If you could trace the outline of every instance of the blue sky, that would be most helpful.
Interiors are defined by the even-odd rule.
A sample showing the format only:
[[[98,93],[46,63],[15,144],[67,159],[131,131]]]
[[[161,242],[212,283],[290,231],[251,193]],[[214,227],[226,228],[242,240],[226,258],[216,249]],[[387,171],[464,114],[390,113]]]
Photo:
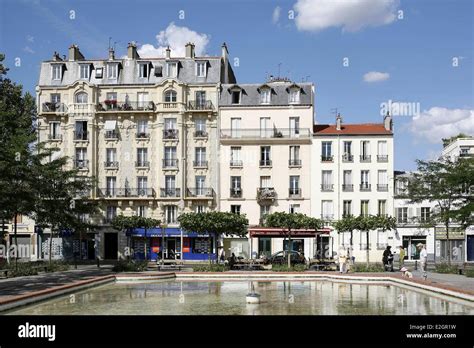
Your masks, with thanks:
[[[240,65],[233,67],[239,82],[261,82],[269,75],[280,75],[289,77],[297,82],[307,78],[316,85],[316,122],[321,123],[334,123],[333,108],[338,108],[345,123],[369,123],[382,121],[381,104],[388,101],[414,103],[420,107],[420,114],[394,116],[395,132],[396,170],[414,170],[416,158],[433,158],[441,149],[440,138],[463,132],[474,134],[474,85],[473,2],[469,0],[384,0],[380,1],[364,0],[220,1],[216,0],[184,1],[87,1],[42,1],[0,0],[0,52],[5,53],[10,78],[24,85],[26,90],[33,92],[37,81],[40,61],[50,59],[54,50],[65,55],[70,44],[76,43],[87,58],[106,58],[110,36],[116,44],[117,56],[125,55],[127,42],[136,41],[142,52],[161,54],[163,45],[175,46],[190,40],[202,44],[197,49],[209,55],[219,55],[222,42],[227,42],[232,59],[237,57]],[[21,66],[15,66],[16,58],[21,58]],[[175,47],[175,52],[185,47]]]

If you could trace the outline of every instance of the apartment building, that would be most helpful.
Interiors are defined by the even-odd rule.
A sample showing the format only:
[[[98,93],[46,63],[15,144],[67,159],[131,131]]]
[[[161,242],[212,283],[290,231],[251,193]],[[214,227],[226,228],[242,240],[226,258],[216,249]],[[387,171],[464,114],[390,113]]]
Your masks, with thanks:
[[[392,116],[386,115],[381,124],[344,124],[341,116],[337,115],[335,124],[314,124],[311,171],[311,212],[313,216],[323,219],[329,227],[332,221],[341,219],[345,215],[371,215],[384,214],[393,215],[393,166],[394,160]],[[352,239],[353,254],[357,263],[365,261],[368,247],[370,262],[381,261],[383,251],[387,245],[393,245],[392,236],[385,231],[354,231]],[[317,243],[326,255],[333,255],[343,246],[346,250],[351,244],[351,234],[347,232],[339,233],[333,229],[329,236],[321,235],[322,240]],[[369,245],[367,245],[367,233],[369,233]]]
[[[260,228],[263,216],[275,212],[297,212],[310,215],[310,199],[311,191],[310,172],[313,117],[314,109],[314,86],[309,83],[296,83],[280,78],[273,78],[263,84],[222,84],[219,99],[220,143],[220,210],[246,214],[250,225],[248,239],[229,238],[224,240],[224,248],[227,254],[233,252],[237,255],[249,256],[249,251],[254,256],[268,255],[286,248],[282,231]],[[309,255],[312,251],[314,237],[303,235],[299,236],[295,233],[292,247]]]
[[[68,58],[62,58],[56,52],[51,60],[42,62],[37,94],[39,121],[39,139],[61,149],[58,155],[70,157],[70,166],[79,169],[81,175],[95,177],[99,185],[90,197],[101,202],[101,216],[87,217],[100,226],[99,233],[86,233],[86,258],[94,258],[94,247],[102,259],[115,259],[125,256],[128,245],[132,248],[135,257],[156,259],[163,246],[165,258],[207,259],[207,237],[182,231],[176,222],[180,213],[192,211],[198,212],[217,208],[218,170],[218,96],[221,83],[235,83],[235,77],[228,59],[228,48],[223,44],[221,56],[196,57],[194,43],[186,44],[185,57],[174,57],[169,47],[162,58],[140,58],[135,43],[129,43],[126,58],[116,58],[114,50],[109,48],[108,59],[90,60],[85,58],[76,45],[70,46]],[[137,230],[128,236],[111,229],[110,222],[117,214],[148,216],[164,221],[163,229]],[[47,238],[49,232],[45,231],[43,238]]]
[[[468,157],[474,157],[474,137],[470,136],[464,136],[466,137],[461,137],[455,139],[449,143],[444,144],[441,156],[449,158],[453,161],[455,161],[459,158]]]

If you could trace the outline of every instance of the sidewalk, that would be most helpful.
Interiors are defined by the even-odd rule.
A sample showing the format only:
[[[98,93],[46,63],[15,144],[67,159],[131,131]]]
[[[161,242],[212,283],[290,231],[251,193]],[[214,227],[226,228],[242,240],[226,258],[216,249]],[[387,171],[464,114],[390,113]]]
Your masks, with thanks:
[[[431,272],[427,272],[427,281],[431,281],[431,283],[437,284],[448,285],[459,289],[466,290],[474,292],[474,278],[470,278],[463,275],[451,274],[446,274]],[[420,271],[413,271],[413,277],[419,279],[423,279],[423,273]]]

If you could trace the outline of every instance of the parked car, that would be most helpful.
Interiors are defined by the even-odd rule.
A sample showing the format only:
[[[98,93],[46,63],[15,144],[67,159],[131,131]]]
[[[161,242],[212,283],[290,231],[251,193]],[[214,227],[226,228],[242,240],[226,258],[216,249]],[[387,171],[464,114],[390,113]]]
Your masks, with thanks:
[[[285,264],[287,263],[287,259],[288,251],[280,251],[276,253],[275,253],[270,256],[266,257],[264,260],[264,264]],[[295,251],[290,251],[290,260],[291,264],[305,264],[306,260],[303,254],[299,252]]]

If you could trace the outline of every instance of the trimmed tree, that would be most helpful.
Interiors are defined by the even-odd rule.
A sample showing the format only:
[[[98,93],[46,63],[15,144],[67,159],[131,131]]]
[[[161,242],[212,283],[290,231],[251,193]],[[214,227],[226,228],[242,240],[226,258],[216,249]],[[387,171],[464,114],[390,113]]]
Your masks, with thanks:
[[[182,229],[189,232],[196,232],[199,234],[208,234],[208,251],[209,263],[211,266],[212,240],[212,235],[214,235],[214,247],[217,252],[217,239],[223,235],[232,235],[245,236],[247,233],[248,223],[248,219],[243,215],[226,212],[221,212],[211,211],[213,212],[197,213],[184,213],[178,217],[178,221]]]
[[[287,258],[288,268],[292,267],[291,266],[290,250],[291,246],[291,238],[293,230],[298,229],[312,229],[316,230],[321,228],[324,226],[324,222],[319,219],[310,217],[304,214],[298,213],[275,212],[265,216],[264,221],[264,227],[282,228],[284,231],[288,239],[288,253]]]

